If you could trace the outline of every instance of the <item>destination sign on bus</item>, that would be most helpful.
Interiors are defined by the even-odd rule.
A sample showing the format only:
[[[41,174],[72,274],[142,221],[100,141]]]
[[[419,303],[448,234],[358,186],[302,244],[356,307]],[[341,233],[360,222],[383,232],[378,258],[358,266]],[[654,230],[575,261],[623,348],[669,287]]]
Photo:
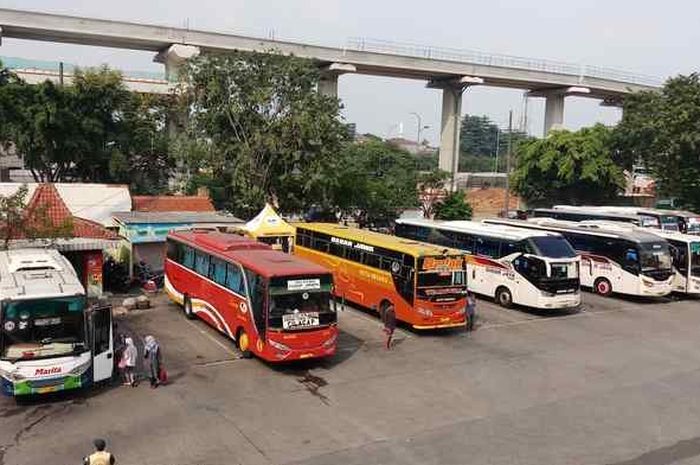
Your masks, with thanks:
[[[450,257],[442,258],[432,257],[428,257],[424,259],[422,269],[424,271],[446,271],[450,270],[461,269],[463,265],[463,259],[460,257]]]
[[[292,291],[316,290],[321,289],[321,281],[318,277],[313,279],[307,279],[291,280],[287,281],[287,289]]]

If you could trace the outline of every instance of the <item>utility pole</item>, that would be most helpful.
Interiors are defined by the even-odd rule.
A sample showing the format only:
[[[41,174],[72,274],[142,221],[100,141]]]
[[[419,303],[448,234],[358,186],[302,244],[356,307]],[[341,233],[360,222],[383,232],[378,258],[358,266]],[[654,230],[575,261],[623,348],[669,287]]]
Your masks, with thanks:
[[[511,162],[512,148],[512,134],[513,130],[512,126],[513,112],[511,109],[509,112],[509,124],[508,128],[509,132],[508,139],[508,150],[506,160],[506,173],[505,188],[504,211],[504,217],[508,219],[509,211],[509,179]]]
[[[61,60],[61,62],[59,62],[59,86],[61,86],[61,88],[64,84],[64,64]]]

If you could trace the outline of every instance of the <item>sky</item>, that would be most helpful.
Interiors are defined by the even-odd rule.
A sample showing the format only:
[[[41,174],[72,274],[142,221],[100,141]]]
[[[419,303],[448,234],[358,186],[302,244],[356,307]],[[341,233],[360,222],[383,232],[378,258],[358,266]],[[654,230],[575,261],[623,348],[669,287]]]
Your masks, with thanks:
[[[172,0],[168,1],[38,0],[0,0],[1,7],[175,26],[276,38],[342,47],[352,36],[439,47],[446,47],[609,67],[662,78],[696,71],[697,45],[700,41],[697,19],[700,15],[700,3],[689,0],[672,0],[663,8],[647,0],[529,0],[452,1],[384,0]],[[417,113],[426,127],[421,135],[436,144],[439,139],[441,92],[424,87],[426,82],[345,74],[340,78],[339,93],[347,122],[355,123],[360,133],[368,132],[384,137],[403,136],[413,140],[417,134]],[[104,64],[127,70],[159,71],[163,66],[152,62],[153,53],[3,39],[0,56],[60,61],[86,66]],[[463,100],[463,113],[488,116],[501,126],[507,127],[509,109],[514,111],[514,125],[536,135],[543,135],[544,99],[528,98],[526,119],[523,91],[482,87],[469,88]],[[622,114],[619,109],[600,106],[598,101],[582,98],[567,98],[564,127],[575,129],[597,123],[614,124]]]

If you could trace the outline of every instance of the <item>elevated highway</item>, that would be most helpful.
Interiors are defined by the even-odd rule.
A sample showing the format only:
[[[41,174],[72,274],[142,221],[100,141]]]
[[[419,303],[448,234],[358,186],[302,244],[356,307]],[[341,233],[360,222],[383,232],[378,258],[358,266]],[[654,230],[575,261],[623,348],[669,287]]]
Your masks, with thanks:
[[[296,42],[265,39],[241,35],[147,24],[7,9],[0,9],[0,34],[9,38],[151,51],[157,54],[155,60],[164,63],[167,77],[173,79],[184,60],[196,54],[235,50],[263,52],[273,50],[315,60],[325,73],[318,90],[331,95],[337,95],[338,76],[347,73],[425,80],[429,87],[443,89],[440,159],[440,167],[454,173],[457,166],[462,91],[471,86],[478,85],[527,90],[531,96],[545,98],[545,133],[562,125],[565,98],[572,95],[598,99],[609,105],[619,105],[627,93],[657,89],[662,84],[659,79],[614,69],[503,55],[492,55],[456,49],[438,48],[353,38],[342,48]]]

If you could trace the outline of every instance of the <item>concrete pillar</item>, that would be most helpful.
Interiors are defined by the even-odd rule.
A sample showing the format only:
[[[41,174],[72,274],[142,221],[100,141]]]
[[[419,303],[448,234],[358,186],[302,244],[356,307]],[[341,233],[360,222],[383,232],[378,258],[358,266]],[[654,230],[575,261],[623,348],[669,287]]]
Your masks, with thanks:
[[[318,86],[318,92],[323,95],[335,98],[338,98],[338,84],[339,74],[335,72],[323,72],[320,80]]]
[[[564,114],[564,106],[565,94],[558,92],[554,92],[545,96],[546,100],[545,107],[544,134],[545,138],[550,131],[563,128]]]
[[[453,173],[453,180],[458,170],[459,146],[461,123],[460,125],[463,86],[450,86],[442,88],[442,105],[441,136],[439,152],[439,169]]]
[[[176,81],[178,78],[178,70],[187,60],[200,54],[200,47],[181,44],[174,44],[161,51],[154,57],[154,61],[165,65],[165,73],[167,81]]]
[[[326,66],[321,69],[321,78],[318,85],[318,92],[323,95],[335,98],[338,98],[338,82],[339,76],[343,74],[356,72],[356,68],[354,65],[345,63],[332,63]]]

